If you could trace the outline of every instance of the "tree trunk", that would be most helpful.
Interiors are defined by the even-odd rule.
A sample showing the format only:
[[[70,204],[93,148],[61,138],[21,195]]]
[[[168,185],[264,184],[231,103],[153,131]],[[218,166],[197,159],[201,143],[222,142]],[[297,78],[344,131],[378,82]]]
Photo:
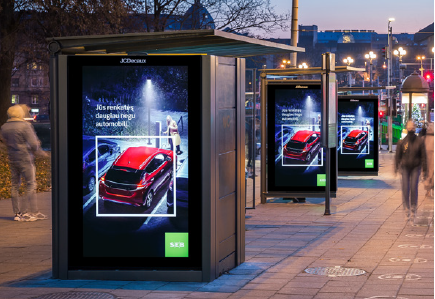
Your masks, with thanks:
[[[10,94],[12,70],[15,56],[15,46],[18,23],[16,19],[17,14],[14,10],[14,0],[5,0],[7,1],[2,1],[0,11],[0,83],[0,126],[7,121],[7,110],[11,105],[11,92]]]
[[[7,53],[3,53],[1,50],[0,55],[0,83],[1,81],[0,88],[0,126],[6,122],[8,117],[7,116],[7,111],[11,104],[11,77],[13,65],[14,57],[14,53],[11,51]],[[3,42],[2,45],[3,48]]]

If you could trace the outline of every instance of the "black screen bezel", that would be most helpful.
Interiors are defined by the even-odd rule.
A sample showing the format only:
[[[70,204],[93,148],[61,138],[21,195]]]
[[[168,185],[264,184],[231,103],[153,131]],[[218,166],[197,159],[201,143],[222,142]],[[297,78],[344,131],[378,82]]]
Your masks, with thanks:
[[[309,89],[317,89],[322,91],[321,81],[315,80],[308,81],[296,80],[291,82],[269,83],[267,86],[267,141],[268,145],[267,150],[267,155],[268,161],[274,161],[275,157],[274,146],[275,142],[274,138],[275,132],[274,133],[275,123],[275,91],[278,89],[288,89],[291,85],[291,89],[295,89],[297,85],[309,86]],[[275,163],[268,163],[267,174],[268,179],[267,181],[268,191],[295,192],[302,192],[305,194],[318,194],[318,192],[325,192],[327,187],[315,186],[275,186]],[[330,191],[334,192],[337,191],[337,168],[335,167],[337,162],[336,157],[336,152],[335,147],[329,150],[330,156]],[[322,110],[322,119],[325,113]]]
[[[377,95],[358,95],[352,96],[347,95],[345,96],[338,96],[338,111],[340,114],[340,103],[348,103],[354,101],[370,103],[373,103],[374,116],[373,117],[374,129],[373,127],[374,139],[374,152],[373,150],[374,158],[374,168],[356,167],[347,167],[345,168],[341,167],[339,162],[341,154],[337,153],[337,162],[338,171],[341,172],[346,173],[346,175],[350,175],[353,171],[356,175],[360,175],[365,173],[370,174],[377,173],[379,170],[379,150],[378,152],[379,144],[379,106],[379,101]],[[337,124],[339,127],[339,123],[337,120]]]
[[[140,66],[145,64],[135,63],[121,63],[121,58],[146,59],[146,66],[188,66],[188,108],[189,122],[188,131],[189,137],[188,144],[191,151],[199,159],[189,159],[189,199],[202,199],[202,185],[193,182],[201,182],[201,153],[194,153],[194,149],[201,148],[201,138],[193,138],[193,136],[202,136],[201,129],[202,67],[201,56],[193,56],[67,56],[67,79],[68,85],[67,92],[68,98],[67,102],[68,112],[67,124],[68,156],[68,270],[198,270],[202,270],[202,204],[200,200],[188,206],[189,248],[189,257],[182,258],[168,257],[83,257],[83,208],[80,200],[73,200],[83,196],[81,188],[77,188],[77,178],[82,178],[83,173],[81,167],[83,158],[82,153],[82,67],[87,66]]]

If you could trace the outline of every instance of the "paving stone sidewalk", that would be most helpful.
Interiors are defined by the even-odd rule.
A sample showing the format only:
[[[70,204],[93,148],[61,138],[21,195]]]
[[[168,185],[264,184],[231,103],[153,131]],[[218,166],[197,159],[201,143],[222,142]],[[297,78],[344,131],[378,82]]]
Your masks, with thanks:
[[[305,204],[276,199],[246,212],[246,262],[210,283],[127,281],[94,281],[86,280],[64,281],[51,278],[51,221],[21,222],[12,221],[10,200],[0,200],[0,299],[13,298],[37,298],[41,299],[84,298],[125,298],[211,298],[338,299],[356,298],[361,299],[425,299],[434,298],[434,255],[433,198],[426,196],[421,183],[419,190],[419,204],[416,225],[406,224],[401,202],[399,176],[394,176],[392,165],[394,154],[383,151],[380,155],[380,175],[376,177],[339,177],[337,198],[332,199],[331,216],[324,216],[324,200],[319,198],[308,199]],[[39,193],[38,198],[42,212],[51,215],[51,193]]]

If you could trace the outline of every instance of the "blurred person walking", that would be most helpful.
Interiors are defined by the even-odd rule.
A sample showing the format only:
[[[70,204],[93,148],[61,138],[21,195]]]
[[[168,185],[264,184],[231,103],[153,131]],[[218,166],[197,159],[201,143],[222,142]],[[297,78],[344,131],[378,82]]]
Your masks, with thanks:
[[[427,168],[425,144],[423,138],[420,138],[415,134],[416,126],[413,120],[409,120],[406,125],[407,133],[406,137],[398,143],[395,156],[395,168],[394,166],[395,173],[401,172],[402,176],[402,197],[403,207],[405,211],[407,221],[411,220],[414,224],[417,209],[418,199],[418,184],[421,171],[423,169],[423,177],[427,177]]]
[[[47,219],[47,217],[39,211],[37,204],[36,193],[36,176],[34,160],[34,153],[43,156],[47,155],[40,149],[40,142],[31,124],[24,120],[25,114],[24,108],[19,105],[13,105],[7,111],[8,119],[6,123],[1,126],[1,135],[7,148],[11,178],[11,193],[12,207],[15,214],[14,221],[34,221],[40,219]],[[21,179],[24,179],[26,183],[26,191],[24,197],[19,197],[19,188],[21,184]]]
[[[427,177],[425,181],[426,196],[434,196],[434,141],[434,123],[429,123],[426,130],[426,134],[424,138],[425,148],[426,148],[427,166]]]

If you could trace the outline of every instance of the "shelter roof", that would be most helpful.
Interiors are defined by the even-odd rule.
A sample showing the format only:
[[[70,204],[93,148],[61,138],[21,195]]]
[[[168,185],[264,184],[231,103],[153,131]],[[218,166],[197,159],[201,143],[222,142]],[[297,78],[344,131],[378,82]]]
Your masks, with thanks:
[[[248,37],[212,29],[205,30],[190,30],[163,32],[154,32],[123,34],[85,36],[59,37],[47,39],[50,42],[59,43],[61,54],[129,54],[133,55],[150,54],[205,54],[228,57],[245,57],[261,55],[297,52],[305,52],[304,48],[291,46]]]

